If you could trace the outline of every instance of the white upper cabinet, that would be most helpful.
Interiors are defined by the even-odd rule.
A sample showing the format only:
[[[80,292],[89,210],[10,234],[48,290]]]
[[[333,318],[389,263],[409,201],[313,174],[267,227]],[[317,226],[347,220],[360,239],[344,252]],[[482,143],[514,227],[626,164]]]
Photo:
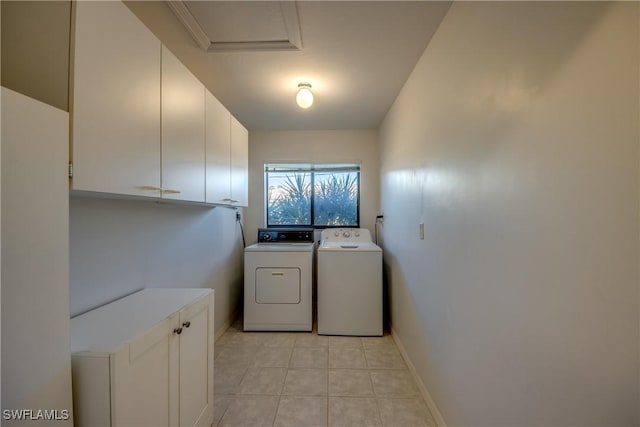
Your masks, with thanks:
[[[247,206],[247,154],[248,132],[204,86],[145,26],[122,2],[98,2],[81,1],[72,3],[76,14],[72,71],[72,141],[71,160],[73,167],[71,189],[76,190],[240,206]]]
[[[205,202],[205,86],[163,45],[162,50],[162,140],[161,144],[162,160],[162,197],[166,199],[172,199],[201,202]]]
[[[210,92],[206,92],[206,183],[207,187],[206,198],[207,203],[225,204],[246,207],[248,203],[248,132]]]
[[[231,197],[233,205],[244,206],[248,206],[248,131],[239,121],[232,116],[231,119],[231,158],[230,162],[231,166]]]
[[[230,128],[230,112],[208,91],[206,91],[206,199],[206,203],[227,204],[230,202],[231,181],[230,180],[230,139],[231,135]]]
[[[73,93],[71,105],[72,115],[72,159],[74,167],[71,189],[131,195],[159,197],[161,182],[160,159],[160,97],[161,43],[122,2],[73,2],[76,13],[72,81]]]

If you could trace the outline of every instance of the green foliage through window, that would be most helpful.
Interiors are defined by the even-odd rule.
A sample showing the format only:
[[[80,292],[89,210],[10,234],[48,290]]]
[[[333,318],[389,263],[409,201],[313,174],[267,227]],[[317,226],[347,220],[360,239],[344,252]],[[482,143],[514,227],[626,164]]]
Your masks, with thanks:
[[[340,226],[359,227],[359,167],[354,165],[334,167],[325,165],[318,167],[298,168],[270,165],[266,165],[265,174],[267,185],[267,226],[315,226],[320,227]]]

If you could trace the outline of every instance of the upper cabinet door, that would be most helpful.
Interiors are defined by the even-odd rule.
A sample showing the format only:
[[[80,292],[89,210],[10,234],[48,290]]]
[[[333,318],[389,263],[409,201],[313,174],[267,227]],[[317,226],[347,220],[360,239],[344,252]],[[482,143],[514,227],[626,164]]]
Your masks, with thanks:
[[[237,206],[248,206],[248,131],[241,123],[232,116],[231,119],[231,193],[232,203]]]
[[[231,203],[230,158],[231,156],[230,147],[230,139],[231,135],[230,126],[230,112],[208,91],[206,91],[206,198],[206,203],[225,204]]]
[[[71,189],[144,196],[160,197],[160,77],[161,43],[122,2],[90,2],[80,1],[73,3],[76,12],[75,27],[75,43],[71,108],[73,117],[72,148],[72,160],[75,166]]]
[[[162,134],[161,150],[162,154],[162,198],[171,199],[205,202],[205,92],[204,85],[163,45],[162,50]]]

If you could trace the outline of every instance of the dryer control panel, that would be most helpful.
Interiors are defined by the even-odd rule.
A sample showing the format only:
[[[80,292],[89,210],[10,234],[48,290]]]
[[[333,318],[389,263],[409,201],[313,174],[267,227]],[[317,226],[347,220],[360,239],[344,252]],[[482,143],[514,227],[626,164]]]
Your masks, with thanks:
[[[309,228],[281,229],[269,228],[260,228],[258,231],[258,243],[314,243],[314,233],[313,229]]]

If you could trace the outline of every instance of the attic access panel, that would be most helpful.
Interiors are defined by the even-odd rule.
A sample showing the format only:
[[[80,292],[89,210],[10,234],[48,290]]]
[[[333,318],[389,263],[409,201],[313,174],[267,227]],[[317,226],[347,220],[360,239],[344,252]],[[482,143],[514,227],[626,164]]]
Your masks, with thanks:
[[[179,20],[189,32],[200,47],[208,52],[225,51],[295,50],[302,49],[301,35],[296,1],[201,1],[166,1]]]

